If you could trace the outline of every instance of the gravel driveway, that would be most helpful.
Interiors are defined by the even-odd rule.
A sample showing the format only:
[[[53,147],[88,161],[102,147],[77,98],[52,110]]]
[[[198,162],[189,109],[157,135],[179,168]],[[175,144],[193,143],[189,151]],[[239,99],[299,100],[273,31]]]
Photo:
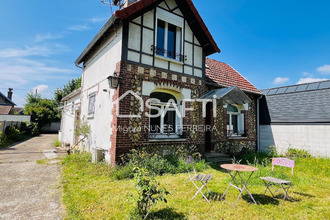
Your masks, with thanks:
[[[0,150],[0,219],[62,219],[63,209],[61,202],[60,171],[60,166],[56,162],[57,153],[53,143],[58,135],[41,135],[41,136],[33,138],[19,144],[8,147]],[[47,158],[56,163],[51,163],[38,164],[36,160],[42,160]]]

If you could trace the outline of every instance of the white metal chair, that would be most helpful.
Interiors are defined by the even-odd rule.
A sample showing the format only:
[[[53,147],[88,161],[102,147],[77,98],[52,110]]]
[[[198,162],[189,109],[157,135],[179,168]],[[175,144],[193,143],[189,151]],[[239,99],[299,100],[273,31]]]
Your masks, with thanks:
[[[212,179],[213,175],[209,174],[197,174],[195,169],[193,160],[192,156],[187,156],[185,159],[188,171],[189,179],[197,189],[197,191],[191,200],[192,200],[199,194],[197,193],[201,193],[202,195],[209,204],[210,202],[204,194],[203,194],[202,190],[204,187],[209,191],[207,192],[211,193],[209,189],[207,188],[206,184]],[[192,164],[193,168],[194,174],[190,174],[188,166],[190,164]],[[199,182],[203,185],[201,187],[197,187],[199,186],[194,182]]]
[[[271,176],[269,177],[260,177],[264,182],[267,188],[266,189],[264,194],[266,194],[267,190],[270,192],[274,199],[274,193],[275,193],[282,189],[284,190],[284,193],[280,193],[284,196],[282,203],[282,206],[285,200],[286,199],[290,199],[288,192],[292,184],[293,171],[294,165],[294,161],[286,158],[272,158],[272,167]],[[291,176],[290,181],[273,177],[274,167],[275,165],[278,166],[288,167],[291,168]],[[276,185],[279,187],[276,190],[273,186]],[[272,193],[271,189],[275,190]]]

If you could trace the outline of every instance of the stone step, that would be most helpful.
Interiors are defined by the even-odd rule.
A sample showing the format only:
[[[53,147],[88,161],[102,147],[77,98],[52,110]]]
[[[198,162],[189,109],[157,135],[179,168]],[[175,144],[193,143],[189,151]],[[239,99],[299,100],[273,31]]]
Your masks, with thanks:
[[[232,163],[232,159],[227,155],[222,153],[216,153],[210,152],[212,153],[208,153],[204,154],[205,158],[207,161],[219,164]]]
[[[228,157],[229,157],[229,156],[223,153],[206,153],[203,155],[207,158],[215,158],[226,157],[224,158]]]

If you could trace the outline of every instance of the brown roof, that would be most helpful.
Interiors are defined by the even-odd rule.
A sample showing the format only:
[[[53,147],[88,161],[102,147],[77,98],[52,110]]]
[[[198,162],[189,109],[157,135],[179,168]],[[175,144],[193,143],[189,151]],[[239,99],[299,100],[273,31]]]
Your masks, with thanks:
[[[206,58],[206,64],[207,66],[206,71],[206,75],[207,79],[209,82],[213,82],[219,85],[227,87],[234,86],[235,86],[245,91],[261,94],[261,92],[251,83],[232,67],[229,65],[225,63],[218,61],[212,59]]]
[[[191,24],[196,23],[195,20],[199,26],[198,30],[202,29],[202,32],[199,31],[197,34],[205,33],[203,34],[205,35],[199,38],[204,40],[206,36],[207,41],[208,40],[212,47],[213,51],[208,54],[209,55],[216,52],[220,53],[220,50],[217,45],[205,24],[191,0],[179,0],[181,1],[177,1],[178,6],[182,5],[182,12],[187,15],[185,17],[191,16],[192,15],[194,17],[191,23]],[[118,18],[123,19],[123,20],[128,18],[140,11],[144,9],[153,4],[156,4],[162,1],[159,0],[140,0],[136,2],[123,9],[115,11],[114,15]],[[183,6],[184,2],[186,4]],[[191,10],[187,10],[187,9],[187,8]]]
[[[8,115],[10,112],[12,108],[12,106],[10,105],[0,105],[0,115]]]

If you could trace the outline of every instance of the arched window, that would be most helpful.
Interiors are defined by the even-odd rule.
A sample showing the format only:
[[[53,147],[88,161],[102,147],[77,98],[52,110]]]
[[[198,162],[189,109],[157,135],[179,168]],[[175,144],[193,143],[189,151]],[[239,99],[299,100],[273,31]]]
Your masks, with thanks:
[[[235,136],[242,136],[245,134],[244,127],[244,114],[241,113],[237,107],[232,105],[228,105],[227,108],[227,135],[228,137]]]
[[[151,136],[157,138],[161,137],[165,138],[172,137],[178,137],[178,125],[180,124],[180,120],[177,115],[178,105],[177,106],[178,101],[172,94],[164,92],[154,92],[150,94],[150,98],[159,100],[159,102],[152,102],[150,112],[150,132]]]

